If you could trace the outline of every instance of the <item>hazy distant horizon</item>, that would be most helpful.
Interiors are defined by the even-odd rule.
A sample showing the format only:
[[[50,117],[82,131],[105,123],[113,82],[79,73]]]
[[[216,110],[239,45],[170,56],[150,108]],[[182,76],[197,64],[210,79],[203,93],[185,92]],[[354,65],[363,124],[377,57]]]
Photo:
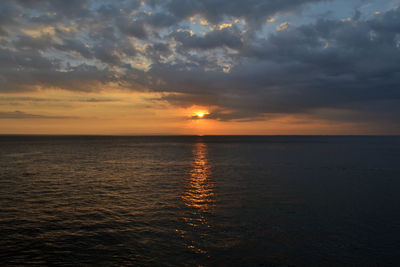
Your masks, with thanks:
[[[399,137],[400,134],[339,134],[334,135],[324,134],[326,135],[320,134],[203,134],[205,135],[195,134],[28,134],[8,133],[6,134],[0,134],[0,136],[86,136],[91,137],[89,136],[120,137],[152,137],[150,136],[159,137],[178,137],[182,136],[183,137],[187,136],[192,137],[222,136],[228,136],[236,137],[234,136],[242,137],[249,136],[249,137],[253,136],[255,137],[259,136],[272,137],[277,136],[277,137],[281,136],[294,137],[324,137],[322,136],[331,137],[365,137]]]

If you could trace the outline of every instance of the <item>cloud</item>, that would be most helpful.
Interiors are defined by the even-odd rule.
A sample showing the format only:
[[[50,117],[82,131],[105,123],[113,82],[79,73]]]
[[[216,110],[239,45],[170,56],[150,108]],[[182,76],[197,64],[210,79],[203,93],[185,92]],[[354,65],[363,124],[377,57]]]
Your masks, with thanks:
[[[284,22],[280,24],[281,25],[276,26],[276,30],[278,31],[282,31],[287,29],[289,27],[290,23],[288,22]]]
[[[56,116],[40,115],[27,113],[20,111],[16,111],[12,112],[0,112],[0,119],[76,119],[79,117],[65,116]]]
[[[226,27],[228,28],[218,29],[214,30],[207,33],[201,37],[194,35],[188,31],[176,31],[169,35],[180,43],[182,48],[187,49],[201,49],[205,50],[212,49],[220,47],[227,47],[233,49],[239,49],[243,45],[240,32],[237,28],[233,27]]]
[[[313,114],[321,108],[337,108],[341,110],[348,110],[348,114],[369,114],[373,106],[380,106],[373,109],[374,116],[363,116],[365,120],[384,121],[389,115],[392,123],[399,124],[399,119],[395,118],[399,111],[395,105],[385,106],[386,101],[399,102],[400,92],[397,85],[400,84],[400,51],[396,41],[400,33],[397,29],[395,22],[400,14],[400,9],[395,9],[383,14],[381,18],[355,22],[347,21],[320,19],[313,23],[274,33],[265,39],[261,38],[245,44],[236,57],[236,63],[228,75],[220,71],[211,73],[197,66],[204,66],[204,63],[180,65],[176,64],[172,65],[159,64],[151,69],[157,77],[166,83],[162,87],[182,94],[167,96],[166,100],[177,105],[206,104],[219,106],[231,110],[235,110],[231,119],[237,118],[259,116],[263,114],[294,113]],[[374,38],[370,37],[371,31],[375,31]],[[337,116],[336,119],[342,120],[345,116]],[[335,119],[333,115],[329,119]]]
[[[6,96],[0,96],[0,102],[56,102],[61,101],[60,99],[50,98],[31,97],[24,97]]]
[[[118,27],[120,31],[128,36],[135,37],[142,39],[146,39],[148,35],[143,22],[139,21],[130,21],[126,19],[119,19],[117,22]]]
[[[80,102],[97,103],[110,102],[112,102],[121,101],[117,99],[104,98],[98,99],[100,98],[90,98],[86,99],[78,100]]]
[[[278,13],[290,12],[297,11],[302,8],[305,4],[319,2],[319,0],[299,0],[277,1],[262,1],[258,0],[242,1],[223,0],[213,1],[204,0],[200,1],[196,0],[169,0],[165,1],[158,0],[149,1],[155,6],[161,6],[166,10],[178,18],[182,20],[197,14],[202,16],[212,23],[217,24],[227,17],[243,18],[250,24],[258,27],[265,22],[267,18]]]
[[[207,114],[206,114],[201,118],[200,118],[196,115],[191,117],[192,120],[207,119],[222,121],[226,122],[234,120],[238,122],[244,122],[261,121],[265,121],[274,117],[276,117],[276,115],[270,115],[268,116],[262,115],[248,111],[247,113],[243,111],[227,111],[219,109],[214,109],[211,113]]]

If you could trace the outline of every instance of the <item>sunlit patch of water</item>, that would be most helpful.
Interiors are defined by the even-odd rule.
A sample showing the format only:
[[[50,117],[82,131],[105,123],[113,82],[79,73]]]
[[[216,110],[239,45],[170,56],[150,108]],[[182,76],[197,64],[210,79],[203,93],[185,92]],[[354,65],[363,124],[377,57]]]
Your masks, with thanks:
[[[213,214],[214,200],[214,184],[211,180],[211,166],[208,157],[208,149],[207,144],[199,142],[194,144],[193,151],[193,161],[191,165],[191,170],[187,180],[187,182],[182,200],[189,211],[183,218],[190,230],[190,233],[186,232],[181,236],[186,239],[188,248],[196,253],[207,254],[206,248],[202,248],[199,243],[197,238],[190,238],[193,236],[203,238],[207,237],[207,229],[212,227],[209,222],[208,217]]]

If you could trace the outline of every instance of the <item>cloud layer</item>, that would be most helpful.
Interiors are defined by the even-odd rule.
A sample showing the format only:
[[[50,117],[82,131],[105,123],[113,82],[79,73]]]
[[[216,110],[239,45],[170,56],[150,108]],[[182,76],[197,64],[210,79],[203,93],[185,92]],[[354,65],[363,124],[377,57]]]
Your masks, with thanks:
[[[161,100],[177,106],[186,107],[194,105],[207,106],[211,111],[205,118],[226,121],[266,120],[283,114],[300,114],[323,120],[360,122],[400,131],[400,7],[393,1],[348,1],[342,6],[343,1],[294,0],[288,1],[179,0],[113,1],[6,1],[0,2],[0,92],[22,92],[53,88],[76,91],[94,91],[110,87],[124,88],[135,91],[148,91],[165,93]],[[379,4],[383,9],[373,10]],[[342,8],[331,8],[335,4]]]

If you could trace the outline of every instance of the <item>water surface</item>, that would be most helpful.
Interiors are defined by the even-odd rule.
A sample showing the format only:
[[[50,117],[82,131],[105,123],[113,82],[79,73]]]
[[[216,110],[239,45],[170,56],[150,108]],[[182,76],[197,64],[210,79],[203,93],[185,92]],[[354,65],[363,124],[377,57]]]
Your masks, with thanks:
[[[0,260],[3,265],[179,265],[250,265],[299,266],[326,265],[395,266],[400,264],[398,253],[400,241],[400,137],[359,137],[281,136],[127,137],[53,136],[0,136]]]

